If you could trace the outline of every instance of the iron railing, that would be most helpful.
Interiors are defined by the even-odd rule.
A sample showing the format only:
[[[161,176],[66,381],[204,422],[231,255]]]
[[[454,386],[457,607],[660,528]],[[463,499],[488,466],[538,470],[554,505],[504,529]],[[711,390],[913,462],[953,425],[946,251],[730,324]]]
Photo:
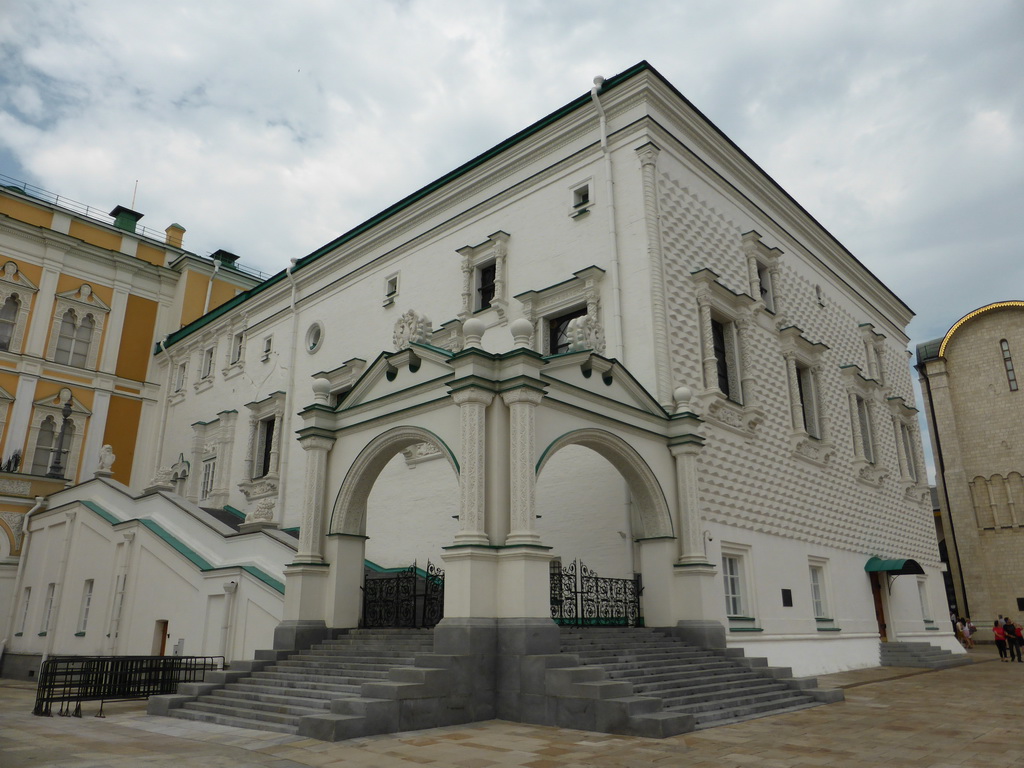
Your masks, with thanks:
[[[203,681],[206,670],[224,669],[224,656],[201,657],[197,656],[128,656],[106,657],[61,656],[47,658],[43,663],[40,672],[33,715],[52,716],[52,705],[60,704],[58,715],[80,717],[82,701],[100,701],[101,705],[96,717],[103,717],[103,702],[142,699],[154,695],[175,693],[180,683]]]
[[[550,570],[551,614],[554,621],[561,626],[581,627],[596,626],[643,626],[640,598],[643,590],[639,573],[632,579],[600,577],[580,560],[575,560],[564,566],[559,560],[552,560]]]
[[[405,627],[412,628],[432,628],[443,618],[444,592],[444,571],[428,561],[426,570],[421,570],[414,564],[408,568],[393,573],[368,575],[364,578],[363,595],[363,610],[362,627],[369,628]]]

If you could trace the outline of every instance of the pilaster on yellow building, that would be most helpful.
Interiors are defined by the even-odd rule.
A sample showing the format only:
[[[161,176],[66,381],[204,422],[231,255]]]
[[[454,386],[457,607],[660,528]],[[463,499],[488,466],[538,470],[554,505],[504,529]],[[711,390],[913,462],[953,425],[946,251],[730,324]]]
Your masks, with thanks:
[[[39,497],[92,477],[101,466],[101,451],[116,456],[111,476],[124,484],[144,485],[152,472],[140,434],[157,419],[156,398],[159,387],[152,374],[153,346],[168,334],[258,283],[261,276],[240,269],[233,254],[221,250],[206,258],[183,249],[184,227],[173,222],[160,234],[138,224],[143,215],[120,205],[107,214],[0,176],[0,602],[6,602],[5,586],[10,584],[21,547],[24,517]]]

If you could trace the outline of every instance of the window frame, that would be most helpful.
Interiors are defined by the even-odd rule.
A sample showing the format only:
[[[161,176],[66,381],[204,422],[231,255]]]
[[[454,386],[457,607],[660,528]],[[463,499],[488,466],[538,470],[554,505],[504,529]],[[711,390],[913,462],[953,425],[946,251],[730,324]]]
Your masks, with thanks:
[[[809,580],[812,614],[816,620],[831,620],[832,616],[829,583],[827,569],[827,561],[814,558],[810,558],[808,565],[808,576]]]
[[[1018,383],[1016,377],[1008,340],[1004,338],[1000,340],[1000,347],[1005,371],[1007,376],[1008,386],[1010,391],[1018,391]]]
[[[46,359],[55,363],[92,370],[96,370],[99,350],[103,342],[103,334],[106,321],[111,308],[97,296],[88,283],[82,283],[78,289],[58,294],[55,300],[51,319],[49,339],[45,355]],[[68,310],[74,310],[75,316],[81,319],[76,327],[76,332],[86,317],[90,317],[92,321],[92,329],[82,365],[77,365],[72,362],[58,362],[56,355],[60,339],[63,320]]]
[[[83,584],[83,592],[76,632],[81,635],[85,634],[91,606],[94,588],[94,579],[86,579]]]
[[[23,635],[28,625],[28,620],[31,601],[32,586],[25,586],[23,592],[23,603],[18,635]]]
[[[40,625],[39,636],[45,636],[50,630],[50,623],[52,618],[53,606],[55,598],[56,586],[56,582],[49,582],[47,588],[47,592],[43,607],[42,620]]]
[[[496,312],[501,323],[507,322],[508,293],[507,286],[507,261],[509,234],[499,230],[489,236],[484,242],[474,246],[465,246],[456,250],[462,260],[461,268],[463,277],[462,295],[463,299],[462,311],[458,315],[463,322],[475,314],[492,310]],[[493,266],[493,281],[483,282],[485,275]]]
[[[16,354],[23,352],[23,346],[30,313],[38,287],[21,272],[17,263],[12,260],[7,260],[0,269],[0,306],[4,306],[9,298],[15,298],[18,302],[18,311],[14,326],[6,349],[0,351]]]
[[[594,265],[574,273],[570,279],[539,290],[531,290],[518,294],[514,297],[522,306],[525,318],[534,325],[534,350],[542,354],[550,354],[550,323],[584,307],[590,326],[589,330],[594,352],[603,356],[605,349],[605,342],[601,316],[600,292],[605,271]]]

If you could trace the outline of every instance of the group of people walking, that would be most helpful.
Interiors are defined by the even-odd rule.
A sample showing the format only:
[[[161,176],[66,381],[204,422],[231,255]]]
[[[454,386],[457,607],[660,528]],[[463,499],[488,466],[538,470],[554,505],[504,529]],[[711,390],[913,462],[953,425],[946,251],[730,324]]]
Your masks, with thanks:
[[[1001,662],[1014,662],[1023,663],[1022,654],[1024,647],[1024,627],[1008,618],[1001,615],[994,622],[992,629]],[[950,617],[953,621],[955,633],[958,640],[967,650],[975,647],[974,636],[977,630],[971,620],[958,617],[954,615]]]
[[[1024,646],[1024,628],[1007,617],[1000,616],[995,621],[993,627],[995,642],[1002,662],[1015,662],[1022,663],[1022,646]]]

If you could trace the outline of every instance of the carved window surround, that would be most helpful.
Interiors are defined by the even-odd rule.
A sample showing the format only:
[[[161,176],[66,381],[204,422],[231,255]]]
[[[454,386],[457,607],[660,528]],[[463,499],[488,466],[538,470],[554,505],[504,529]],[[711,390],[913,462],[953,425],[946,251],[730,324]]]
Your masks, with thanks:
[[[831,421],[824,409],[823,386],[823,355],[829,348],[822,343],[809,341],[796,326],[790,326],[780,330],[780,342],[787,372],[787,384],[791,413],[791,425],[790,442],[793,455],[817,466],[828,466],[835,457],[835,448],[832,436]]]
[[[94,323],[93,331],[86,357],[85,368],[95,369],[99,350],[103,340],[103,332],[106,318],[109,314],[111,308],[92,292],[91,286],[85,282],[78,289],[62,293],[56,295],[50,337],[45,356],[47,360],[54,361],[62,322],[65,314],[69,309],[73,309],[80,319],[91,316]]]
[[[507,252],[510,235],[500,230],[489,236],[486,241],[476,246],[466,246],[456,250],[462,258],[463,286],[463,305],[459,317],[463,322],[476,312],[492,310],[496,311],[501,323],[507,322],[508,297],[507,292]],[[477,301],[477,289],[481,269],[491,264],[495,266],[494,279],[494,292],[488,307],[480,308]]]
[[[216,341],[208,334],[204,334],[200,341],[199,348],[198,376],[193,385],[193,389],[197,394],[211,388],[214,383],[214,375],[216,355]]]
[[[749,287],[749,294],[755,298],[761,308],[775,315],[776,327],[781,328],[787,324],[785,312],[786,302],[780,275],[780,258],[783,252],[777,247],[770,248],[763,243],[760,234],[754,231],[742,234],[742,246],[747,262]]]
[[[883,394],[878,382],[865,376],[857,365],[847,365],[840,368],[848,394],[854,453],[853,466],[858,480],[873,487],[879,487],[888,476],[888,471],[877,464],[878,445],[877,415],[876,411]],[[868,432],[864,433],[862,423],[866,425]]]
[[[224,330],[228,340],[224,361],[224,366],[221,370],[222,377],[226,380],[239,375],[244,369],[245,360],[246,336],[245,329],[247,319],[244,315]]]
[[[864,323],[859,326],[864,346],[866,366],[864,374],[866,378],[875,380],[880,385],[885,386],[884,347],[885,335],[874,330],[874,326],[870,323]]]
[[[273,521],[279,486],[280,468],[279,464],[281,435],[284,428],[284,415],[285,393],[278,391],[261,401],[245,404],[250,412],[247,451],[243,476],[247,479],[239,483],[238,487],[249,502],[253,503],[254,507],[247,516],[246,522],[268,523]],[[265,474],[261,465],[264,454],[268,457]],[[269,432],[270,436],[269,446],[266,441]]]
[[[2,307],[11,296],[16,296],[19,302],[18,313],[14,329],[9,342],[7,351],[19,354],[22,350],[22,345],[32,304],[32,298],[39,288],[21,272],[15,262],[7,261],[0,272],[0,307]]]
[[[203,502],[205,506],[222,507],[229,503],[230,490],[227,481],[231,474],[231,450],[233,446],[238,413],[232,410],[219,413],[216,419],[209,422],[199,422],[192,425],[193,433],[193,464],[198,467],[205,467],[207,462],[216,461],[211,492],[203,499],[202,492],[203,472],[195,472],[187,496],[194,503]]]
[[[698,305],[704,389],[694,397],[704,415],[712,422],[750,437],[766,417],[759,404],[753,370],[751,351],[753,341],[751,337],[755,326],[754,314],[759,308],[758,301],[746,294],[737,294],[718,281],[718,275],[706,267],[691,274]],[[723,325],[729,393],[724,392],[719,385],[719,362],[715,349],[713,321]]]
[[[600,307],[600,289],[605,270],[595,266],[591,266],[573,273],[573,278],[540,290],[527,291],[513,297],[522,305],[524,317],[534,325],[534,342],[536,351],[549,355],[547,347],[549,335],[548,322],[574,309],[585,307],[589,325],[589,334],[600,348],[594,348],[595,353],[604,354],[604,348]]]
[[[62,411],[64,403],[70,399],[72,410],[68,420],[72,431],[72,438],[69,445],[64,446],[65,455],[61,463],[65,471],[64,477],[73,483],[77,478],[81,450],[84,440],[87,422],[92,412],[75,398],[67,388],[63,388],[57,395],[43,398],[34,402],[29,431],[28,449],[22,463],[27,472],[31,469],[39,439],[42,424],[48,417],[52,417],[54,428],[54,441],[56,441],[63,422]]]
[[[891,413],[902,485],[906,497],[915,500],[920,497],[922,490],[928,491],[923,475],[924,459],[920,448],[921,442],[919,430],[917,409],[907,404],[902,398],[892,397],[886,399]]]

